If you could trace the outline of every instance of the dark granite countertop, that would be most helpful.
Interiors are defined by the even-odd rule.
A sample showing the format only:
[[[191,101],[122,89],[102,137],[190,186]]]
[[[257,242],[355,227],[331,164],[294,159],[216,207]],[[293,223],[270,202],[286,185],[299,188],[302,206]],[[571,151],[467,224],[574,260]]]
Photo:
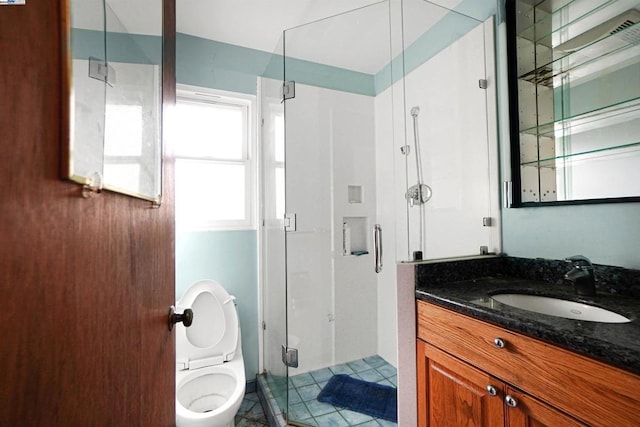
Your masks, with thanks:
[[[561,347],[640,375],[640,298],[599,292],[596,297],[578,297],[570,286],[538,280],[525,279],[499,275],[447,282],[435,281],[425,283],[416,274],[416,297],[456,311]],[[499,293],[523,293],[560,298],[602,307],[625,316],[632,321],[627,323],[605,323],[575,320],[540,314],[505,305],[492,300],[488,296]]]

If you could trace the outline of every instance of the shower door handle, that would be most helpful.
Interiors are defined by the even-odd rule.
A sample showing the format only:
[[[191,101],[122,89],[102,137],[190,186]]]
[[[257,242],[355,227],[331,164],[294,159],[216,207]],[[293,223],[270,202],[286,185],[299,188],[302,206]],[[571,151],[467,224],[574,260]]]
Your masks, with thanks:
[[[380,224],[376,224],[373,231],[374,249],[375,271],[377,273],[381,273],[383,265],[382,258],[382,230]]]

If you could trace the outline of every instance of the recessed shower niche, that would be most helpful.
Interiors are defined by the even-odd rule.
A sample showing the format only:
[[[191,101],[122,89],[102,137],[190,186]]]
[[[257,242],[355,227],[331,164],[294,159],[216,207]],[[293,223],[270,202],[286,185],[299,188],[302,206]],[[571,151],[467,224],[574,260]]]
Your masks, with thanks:
[[[368,223],[368,217],[343,217],[342,228],[342,252],[344,256],[358,256],[368,254],[368,241],[367,237]]]

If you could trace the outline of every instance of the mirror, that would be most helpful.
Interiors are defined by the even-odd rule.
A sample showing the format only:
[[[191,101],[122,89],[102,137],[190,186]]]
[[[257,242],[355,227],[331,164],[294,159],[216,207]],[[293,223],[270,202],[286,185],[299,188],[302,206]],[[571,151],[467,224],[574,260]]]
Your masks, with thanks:
[[[69,151],[64,173],[71,180],[96,189],[105,189],[160,203],[161,193],[161,126],[162,120],[163,2],[149,0],[132,2],[125,0],[68,0],[66,10],[69,25],[66,58],[69,95]]]
[[[506,0],[508,34],[511,152],[514,206],[629,201],[640,201],[640,0]]]

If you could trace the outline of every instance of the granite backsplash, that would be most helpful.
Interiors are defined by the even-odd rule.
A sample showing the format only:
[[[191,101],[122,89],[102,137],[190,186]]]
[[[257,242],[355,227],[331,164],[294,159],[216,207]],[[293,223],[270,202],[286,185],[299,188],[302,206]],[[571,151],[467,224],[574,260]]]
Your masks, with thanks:
[[[565,273],[571,269],[570,263],[563,260],[554,260],[538,258],[533,259],[504,256],[487,256],[465,259],[447,260],[442,262],[434,261],[416,263],[415,276],[417,286],[424,287],[446,283],[485,277],[512,277],[545,282],[551,284],[573,286],[563,278]],[[614,294],[625,296],[640,297],[640,270],[628,269],[620,267],[593,264],[596,282],[596,287],[598,292]]]

